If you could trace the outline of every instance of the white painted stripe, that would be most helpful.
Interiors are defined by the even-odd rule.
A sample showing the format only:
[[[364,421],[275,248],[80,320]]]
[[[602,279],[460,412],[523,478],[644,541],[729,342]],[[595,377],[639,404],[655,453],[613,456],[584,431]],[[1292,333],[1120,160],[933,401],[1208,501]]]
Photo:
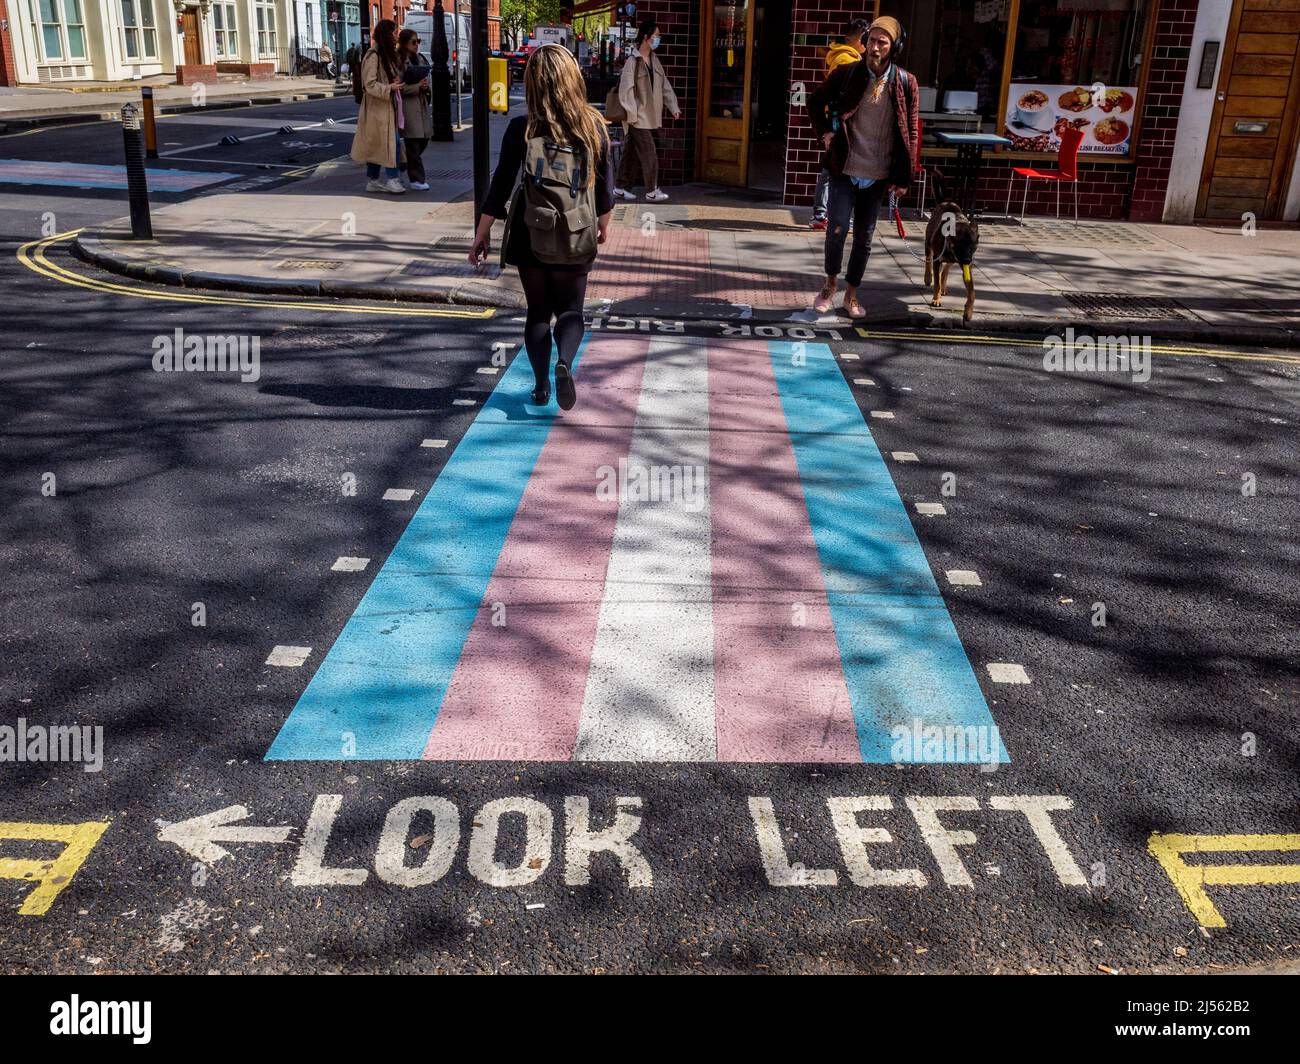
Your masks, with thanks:
[[[445,448],[449,442],[445,439],[424,439],[420,446],[424,448]]]
[[[977,572],[972,570],[947,570],[946,575],[949,583],[955,586],[982,586],[982,582]]]
[[[891,456],[898,462],[915,462],[919,461],[918,457],[914,452],[900,451],[892,451]]]
[[[874,387],[876,387],[876,384],[872,378],[854,378],[852,383],[859,385]]]
[[[276,645],[272,650],[265,663],[267,665],[286,667],[302,667],[313,648],[282,645]]]
[[[1020,684],[1029,684],[1030,680],[1024,667],[1020,664],[1008,663],[987,663],[986,668],[992,681],[997,683]]]
[[[680,490],[690,469],[691,493],[677,490],[656,501],[635,501],[633,491],[622,492],[574,755],[576,761],[711,761],[716,759],[713,657],[711,526],[707,492],[709,458],[707,361],[702,341],[653,339],[648,353],[627,466],[627,485],[657,467],[678,470],[669,478]]]
[[[477,374],[488,375],[496,375],[498,372],[498,368],[494,367],[481,367],[475,370]]]
[[[872,418],[883,419],[894,419],[895,415],[892,411],[878,410],[872,410],[870,413]]]
[[[345,556],[340,556],[331,567],[331,571],[346,572],[353,572],[364,571],[368,564],[370,559],[366,558]]]
[[[383,501],[410,501],[416,493],[413,489],[408,489],[390,488],[385,491],[383,497]]]
[[[947,511],[942,503],[928,502],[917,502],[915,505],[916,510],[919,514],[927,516],[939,516],[946,515]]]
[[[460,398],[453,400],[453,405],[460,406],[472,406],[476,404],[476,400],[467,398]]]

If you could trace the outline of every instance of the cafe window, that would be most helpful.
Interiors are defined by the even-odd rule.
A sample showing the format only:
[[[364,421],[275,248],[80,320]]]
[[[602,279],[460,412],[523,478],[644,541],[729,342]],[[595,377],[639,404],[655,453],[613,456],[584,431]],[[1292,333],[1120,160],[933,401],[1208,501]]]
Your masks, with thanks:
[[[1142,67],[1154,5],[1153,0],[878,0],[867,15],[894,15],[908,34],[899,62],[918,78],[926,145],[937,130],[1000,132],[1012,140],[1011,150],[1056,153],[1061,130],[1072,125],[1085,133],[1080,152],[1125,157],[1131,154],[1142,78]]]
[[[708,115],[713,118],[744,118],[745,52],[748,44],[747,31],[747,3],[743,0],[721,0],[714,4],[713,38],[711,42],[712,60]]]

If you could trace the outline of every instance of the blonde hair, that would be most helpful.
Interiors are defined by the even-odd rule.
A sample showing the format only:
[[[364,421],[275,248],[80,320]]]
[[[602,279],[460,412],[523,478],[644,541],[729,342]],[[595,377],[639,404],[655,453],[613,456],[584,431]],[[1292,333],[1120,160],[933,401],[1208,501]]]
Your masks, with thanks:
[[[574,57],[565,47],[555,44],[546,44],[534,51],[525,68],[524,84],[527,112],[526,137],[544,136],[567,147],[582,147],[586,158],[586,187],[594,185],[598,158],[609,142],[604,116],[587,102],[585,81]]]

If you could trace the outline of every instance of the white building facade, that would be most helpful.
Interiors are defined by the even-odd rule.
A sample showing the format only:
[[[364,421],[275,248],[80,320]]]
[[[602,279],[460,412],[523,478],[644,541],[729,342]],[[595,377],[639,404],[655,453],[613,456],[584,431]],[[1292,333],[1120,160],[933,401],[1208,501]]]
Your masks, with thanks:
[[[18,83],[36,85],[83,81],[112,81],[174,73],[179,66],[272,64],[276,73],[288,73],[293,60],[294,28],[294,0],[7,0],[14,64]],[[319,5],[296,5],[314,7],[313,25],[319,26]]]

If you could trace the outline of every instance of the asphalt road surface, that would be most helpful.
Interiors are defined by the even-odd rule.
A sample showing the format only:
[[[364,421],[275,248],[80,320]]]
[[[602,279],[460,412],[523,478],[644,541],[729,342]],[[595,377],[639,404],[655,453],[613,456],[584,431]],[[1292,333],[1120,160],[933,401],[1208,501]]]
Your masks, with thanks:
[[[11,743],[52,726],[102,727],[99,771],[43,760],[0,760],[0,967],[8,971],[756,971],[1003,972],[1181,971],[1287,962],[1300,940],[1296,807],[1299,593],[1296,537],[1300,358],[1279,353],[1155,346],[1151,377],[1043,372],[1041,344],[596,318],[578,363],[579,405],[569,413],[531,408],[518,319],[473,308],[346,304],[322,312],[292,301],[155,289],[95,272],[42,238],[42,209],[59,211],[59,231],[120,214],[120,194],[1,185],[7,327],[1,353],[0,682]],[[245,338],[246,371],[159,371],[160,355],[193,335]],[[247,164],[305,165],[339,153],[336,133],[307,150],[251,141]],[[86,163],[112,162],[114,130],[82,126],[47,136],[82,139]],[[168,119],[166,137],[198,156],[212,125]],[[67,158],[68,144],[22,137],[24,158]],[[296,107],[339,118],[350,100]]]

